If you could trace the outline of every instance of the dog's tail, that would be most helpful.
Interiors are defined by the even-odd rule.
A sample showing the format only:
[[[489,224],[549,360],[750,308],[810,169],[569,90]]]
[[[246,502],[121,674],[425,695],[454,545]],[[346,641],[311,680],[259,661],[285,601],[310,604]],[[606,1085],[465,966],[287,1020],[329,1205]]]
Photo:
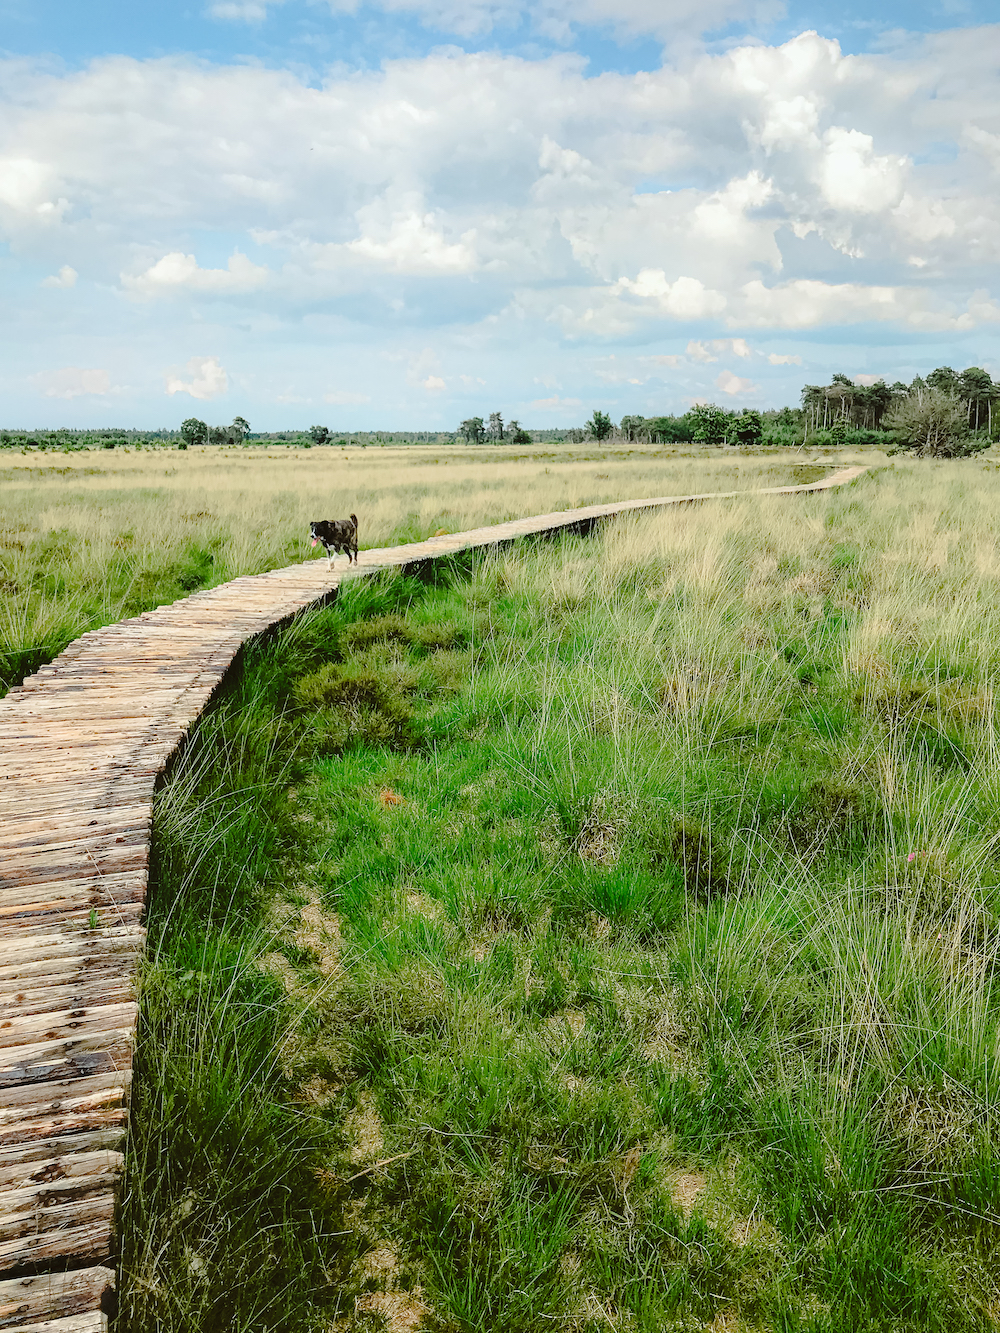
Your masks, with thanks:
[[[350,518],[354,526],[356,533],[358,528],[358,520],[356,515],[352,513],[350,516]]]

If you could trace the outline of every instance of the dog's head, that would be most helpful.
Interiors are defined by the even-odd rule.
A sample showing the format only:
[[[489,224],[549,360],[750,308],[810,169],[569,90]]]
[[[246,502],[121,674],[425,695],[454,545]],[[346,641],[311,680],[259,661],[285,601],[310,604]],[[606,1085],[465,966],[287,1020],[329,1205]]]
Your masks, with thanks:
[[[314,549],[319,540],[317,533],[317,529],[322,521],[311,521],[310,526],[311,545]]]

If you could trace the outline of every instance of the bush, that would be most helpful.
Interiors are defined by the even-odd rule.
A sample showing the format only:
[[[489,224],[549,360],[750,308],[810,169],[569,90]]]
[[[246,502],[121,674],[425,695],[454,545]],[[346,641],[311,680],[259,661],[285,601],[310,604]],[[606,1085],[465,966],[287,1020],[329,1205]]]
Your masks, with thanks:
[[[989,439],[970,435],[965,409],[959,400],[935,389],[927,389],[918,395],[911,395],[897,405],[884,421],[894,441],[896,452],[909,450],[919,457],[929,456],[951,458],[969,456],[989,447]]]

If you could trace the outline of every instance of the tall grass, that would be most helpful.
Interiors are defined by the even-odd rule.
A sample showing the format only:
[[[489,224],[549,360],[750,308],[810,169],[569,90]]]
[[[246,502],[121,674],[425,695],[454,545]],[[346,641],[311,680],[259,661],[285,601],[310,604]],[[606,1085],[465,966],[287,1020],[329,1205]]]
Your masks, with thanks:
[[[65,455],[9,454],[0,457],[0,693],[88,630],[181,598],[198,589],[308,558],[309,520],[358,512],[363,546],[418,540],[441,530],[453,531],[537,512],[616,498],[761,485],[820,475],[818,469],[780,459],[691,457],[651,449],[591,446],[473,451],[457,447],[392,449],[232,450],[102,452]]]
[[[288,1239],[331,1265],[320,1309],[346,1329],[572,1329],[977,1330],[995,1327],[998,1304],[997,982],[1000,869],[997,853],[1000,568],[995,557],[997,472],[978,463],[890,467],[838,494],[735,502],[614,522],[589,540],[572,538],[444,568],[426,586],[397,578],[354,587],[246,679],[270,699],[264,768],[275,775],[266,835],[246,829],[191,870],[194,911],[179,938],[201,959],[206,922],[247,945],[247,969],[279,1018],[239,1067],[266,1071],[268,1106],[314,1134],[298,1151],[327,1191],[328,1223],[315,1200],[287,1219]],[[218,1221],[186,1242],[213,1272]],[[171,1198],[184,1199],[198,1171],[206,1153],[179,1169]],[[194,865],[209,840],[196,824],[178,865]],[[288,1328],[322,1317],[298,1292]],[[237,1325],[270,1328],[263,1294]],[[214,757],[183,806],[208,801]],[[234,888],[254,843],[253,894]],[[220,1327],[186,1296],[190,1327]],[[152,1206],[135,1234],[163,1235]],[[222,838],[226,827],[204,804],[204,829]],[[164,1249],[163,1283],[185,1251]],[[212,1041],[242,1043],[239,1021]],[[159,910],[180,922],[183,894]],[[149,1054],[150,1086],[168,1082]],[[239,1207],[252,1216],[253,1182]]]

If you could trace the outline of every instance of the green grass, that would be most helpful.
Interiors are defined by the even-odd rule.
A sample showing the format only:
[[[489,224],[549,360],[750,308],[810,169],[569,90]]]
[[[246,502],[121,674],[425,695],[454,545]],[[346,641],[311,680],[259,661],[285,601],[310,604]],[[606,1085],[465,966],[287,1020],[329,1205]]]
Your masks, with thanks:
[[[997,982],[1000,904],[996,684],[1000,670],[1000,574],[990,553],[996,484],[979,472],[975,491],[954,483],[932,499],[896,476],[791,505],[742,502],[617,525],[602,534],[439,568],[427,584],[395,577],[360,585],[259,652],[234,695],[205,726],[159,812],[161,854],[143,1032],[125,1276],[133,1327],[577,1330],[975,1330],[995,1327],[998,1307]]]
[[[231,450],[102,450],[65,454],[0,452],[0,696],[82,634],[240,576],[285,566],[309,558],[308,524],[311,518],[359,513],[362,547],[422,540],[441,530],[452,532],[538,512],[651,495],[762,486],[819,478],[838,457],[802,464],[782,452],[743,458],[718,450],[660,449],[649,446],[597,445],[474,449],[452,446],[411,446],[403,449]]]

